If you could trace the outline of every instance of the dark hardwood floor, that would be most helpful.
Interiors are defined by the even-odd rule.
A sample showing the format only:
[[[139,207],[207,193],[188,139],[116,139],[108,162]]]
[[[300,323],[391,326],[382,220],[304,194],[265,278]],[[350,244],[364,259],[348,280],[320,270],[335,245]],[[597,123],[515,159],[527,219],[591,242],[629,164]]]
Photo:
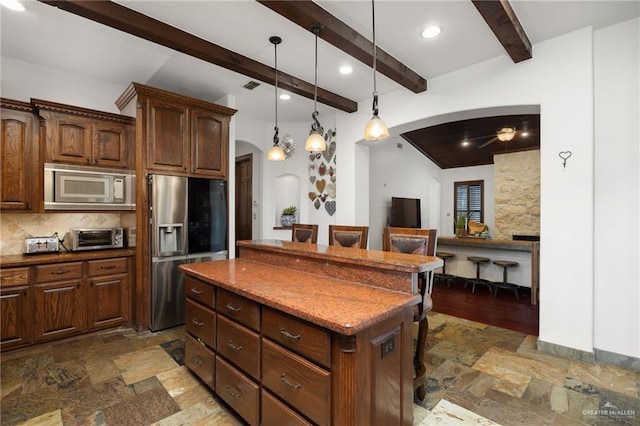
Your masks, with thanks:
[[[519,288],[520,301],[516,301],[514,293],[505,290],[499,290],[497,297],[493,296],[486,287],[476,287],[475,293],[472,293],[470,284],[465,290],[463,280],[459,279],[449,288],[445,283],[440,281],[436,278],[432,293],[433,311],[503,328],[509,329],[537,336],[539,332],[539,305],[530,305],[530,288]]]

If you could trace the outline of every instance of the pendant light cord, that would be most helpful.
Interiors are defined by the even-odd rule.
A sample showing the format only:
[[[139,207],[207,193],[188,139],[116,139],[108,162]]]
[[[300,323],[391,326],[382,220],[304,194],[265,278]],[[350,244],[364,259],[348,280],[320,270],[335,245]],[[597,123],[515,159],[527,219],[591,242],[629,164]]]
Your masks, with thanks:
[[[318,111],[317,110],[317,86],[318,64],[318,34],[321,30],[319,26],[314,29],[315,37],[315,71],[314,98],[314,112]]]
[[[275,42],[274,44],[275,67],[275,94],[274,98],[275,102],[275,123],[276,129],[277,131],[278,123],[278,112],[277,103],[278,93],[277,95],[278,87],[278,73],[277,52],[277,45]]]
[[[373,44],[373,103],[372,108],[373,116],[377,118],[378,112],[378,97],[376,80],[377,58],[376,38],[375,25],[375,11],[374,0],[372,0],[372,30],[373,36],[372,38]]]

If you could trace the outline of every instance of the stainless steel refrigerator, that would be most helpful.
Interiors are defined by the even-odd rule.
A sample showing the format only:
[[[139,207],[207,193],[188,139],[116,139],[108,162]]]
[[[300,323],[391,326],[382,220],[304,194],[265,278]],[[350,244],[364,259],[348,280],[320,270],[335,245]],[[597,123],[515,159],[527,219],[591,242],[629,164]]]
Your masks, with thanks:
[[[149,206],[150,227],[149,231],[151,259],[150,270],[151,294],[150,330],[155,331],[183,324],[185,319],[184,275],[177,269],[180,264],[227,259],[227,217],[226,184],[223,180],[183,177],[152,174],[148,179],[150,201]]]

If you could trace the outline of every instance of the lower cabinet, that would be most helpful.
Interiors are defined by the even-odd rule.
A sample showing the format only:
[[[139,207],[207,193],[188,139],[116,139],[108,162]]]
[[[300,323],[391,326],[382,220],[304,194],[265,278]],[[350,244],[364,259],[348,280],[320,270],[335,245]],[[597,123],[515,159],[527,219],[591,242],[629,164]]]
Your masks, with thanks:
[[[412,309],[381,321],[353,336],[345,336],[199,280],[186,276],[187,309],[185,343],[185,364],[199,377],[249,425],[401,425],[412,425]]]
[[[4,350],[62,338],[104,328],[127,324],[130,319],[130,257],[113,258],[44,264],[25,267],[0,269],[0,283],[1,329],[0,349]]]

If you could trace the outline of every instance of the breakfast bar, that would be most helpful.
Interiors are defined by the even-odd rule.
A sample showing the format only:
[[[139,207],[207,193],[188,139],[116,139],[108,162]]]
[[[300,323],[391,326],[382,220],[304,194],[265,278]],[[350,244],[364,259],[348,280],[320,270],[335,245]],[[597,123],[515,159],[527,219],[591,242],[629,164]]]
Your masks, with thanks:
[[[531,288],[531,304],[537,304],[539,288],[539,241],[509,240],[496,240],[468,237],[438,237],[438,251],[453,253],[454,257],[447,261],[447,273],[457,276],[467,278],[475,276],[475,266],[467,260],[467,256],[482,256],[494,260],[505,260],[518,262],[519,266],[508,270],[509,281],[519,286]],[[497,282],[502,281],[502,269],[496,265],[491,264],[482,268],[482,278]]]
[[[414,309],[423,301],[416,287],[417,274],[429,272],[442,265],[442,261],[433,257],[306,244],[275,240],[239,241],[240,259],[182,265],[180,269],[186,274],[187,309],[185,347],[185,364],[203,380],[249,424],[388,425],[411,425],[414,389],[413,342]]]

